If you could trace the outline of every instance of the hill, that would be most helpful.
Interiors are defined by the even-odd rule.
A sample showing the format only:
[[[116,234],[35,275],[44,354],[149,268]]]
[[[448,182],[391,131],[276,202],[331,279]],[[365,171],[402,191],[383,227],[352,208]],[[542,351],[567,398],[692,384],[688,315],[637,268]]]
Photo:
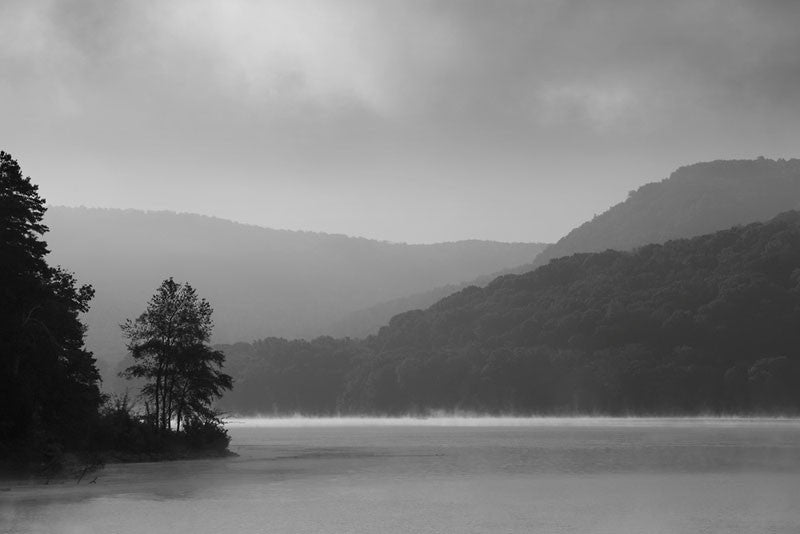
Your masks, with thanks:
[[[649,183],[630,193],[627,199],[578,227],[537,256],[532,262],[463,283],[444,286],[378,304],[345,316],[326,329],[325,333],[335,336],[365,337],[376,333],[393,315],[414,309],[424,309],[448,295],[472,285],[484,286],[499,275],[523,273],[544,265],[552,259],[580,252],[597,252],[609,249],[628,250],[650,243],[662,243],[671,239],[692,237],[728,228],[734,225],[767,220],[782,212],[800,207],[800,160],[772,160],[760,158],[751,160],[705,162],[679,168],[670,177],[655,183]]]
[[[118,360],[123,348],[118,324],[142,312],[153,290],[166,278],[173,275],[177,281],[189,281],[215,307],[215,342],[230,342],[271,336],[300,337],[318,335],[326,325],[349,312],[386,300],[461,281],[489,272],[531,261],[545,246],[538,244],[467,241],[429,245],[407,245],[337,235],[269,229],[198,215],[126,210],[49,207],[44,221],[52,228],[48,236],[52,263],[67,265],[81,282],[91,283],[97,291],[88,314],[88,346],[101,359]]]
[[[471,286],[484,286],[499,276],[510,274],[520,274],[531,270],[535,268],[532,261],[524,264],[480,276],[466,282],[441,286],[425,291],[379,303],[368,308],[349,313],[324,329],[324,335],[339,337],[364,338],[377,333],[381,327],[387,324],[394,316],[411,310],[428,308],[440,300],[448,296]],[[540,255],[546,251],[548,247],[544,247]]]
[[[800,259],[800,212],[788,212],[766,223],[755,223],[689,239],[645,246],[631,252],[582,253],[558,259],[529,273],[499,277],[484,288],[470,287],[443,299],[430,308],[397,315],[378,334],[360,342],[322,338],[309,342],[266,341],[227,348],[232,374],[240,378],[235,395],[224,400],[230,410],[253,410],[399,413],[435,410],[473,410],[497,413],[597,413],[612,414],[797,413],[800,403]]]
[[[649,183],[630,193],[627,199],[571,231],[534,260],[533,267],[544,265],[552,259],[580,252],[600,252],[608,249],[625,250],[651,243],[662,243],[672,239],[693,237],[721,230],[735,225],[767,220],[782,212],[800,208],[800,159],[780,160],[759,158],[754,160],[722,160],[699,163],[679,168],[667,178],[659,182]]]

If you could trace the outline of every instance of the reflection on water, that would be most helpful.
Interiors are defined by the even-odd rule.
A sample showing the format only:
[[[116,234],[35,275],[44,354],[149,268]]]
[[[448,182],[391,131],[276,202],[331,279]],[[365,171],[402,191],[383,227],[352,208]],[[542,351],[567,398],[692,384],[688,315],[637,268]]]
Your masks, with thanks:
[[[439,418],[434,419],[266,420],[232,420],[232,449],[241,456],[232,459],[106,466],[95,484],[66,482],[52,486],[0,483],[0,516],[0,532],[26,533],[241,532],[687,532],[800,532],[800,422],[793,420],[499,419]]]

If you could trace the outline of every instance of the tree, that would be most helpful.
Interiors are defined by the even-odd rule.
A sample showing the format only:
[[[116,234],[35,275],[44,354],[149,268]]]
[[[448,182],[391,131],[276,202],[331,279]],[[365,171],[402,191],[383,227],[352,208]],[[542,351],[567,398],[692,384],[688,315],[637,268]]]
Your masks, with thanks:
[[[221,372],[224,361],[224,354],[208,346],[213,324],[211,319],[212,309],[207,301],[198,297],[197,292],[188,283],[180,284],[169,278],[163,282],[149,302],[146,311],[134,321],[128,320],[121,326],[124,335],[128,340],[128,348],[135,363],[122,373],[126,378],[142,378],[147,381],[142,390],[148,415],[154,427],[160,431],[172,431],[174,421],[176,431],[180,431],[182,423],[188,421],[217,422],[216,414],[211,407],[213,400],[232,388],[232,377]]]
[[[31,454],[48,445],[71,448],[83,445],[100,402],[99,375],[92,354],[83,348],[85,328],[79,319],[79,313],[85,312],[94,293],[90,285],[78,286],[73,275],[60,268],[52,268],[46,263],[47,246],[42,237],[49,229],[42,222],[46,208],[35,184],[21,173],[20,165],[8,154],[0,151],[0,292],[0,449],[26,450]]]

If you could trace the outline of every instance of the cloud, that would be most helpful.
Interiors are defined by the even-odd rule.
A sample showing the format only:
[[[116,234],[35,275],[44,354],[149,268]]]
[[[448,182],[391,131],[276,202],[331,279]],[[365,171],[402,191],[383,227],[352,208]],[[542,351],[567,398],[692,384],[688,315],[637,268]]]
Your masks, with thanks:
[[[795,156],[800,133],[800,2],[784,0],[501,0],[117,0],[3,0],[0,9],[0,140],[51,180],[54,202],[126,206],[151,204],[211,213],[224,201],[238,218],[250,201],[249,221],[302,228],[305,198],[354,198],[345,216],[330,203],[319,220],[375,221],[375,212],[392,213],[395,237],[416,223],[420,235],[430,231],[421,216],[417,222],[399,216],[423,196],[427,206],[459,205],[468,214],[491,198],[496,205],[475,226],[531,221],[535,213],[560,218],[564,203],[590,214],[644,180],[661,178],[677,165],[719,157]],[[273,220],[258,198],[272,198],[281,218]],[[520,199],[518,212],[502,209],[511,191]],[[463,219],[453,216],[452,228],[467,227]],[[350,231],[346,228],[320,224],[319,229]],[[219,183],[224,179],[227,198],[222,201]],[[544,201],[545,194],[565,200],[559,203]]]
[[[73,110],[103,98],[139,100],[149,95],[145,108],[187,104],[242,107],[275,113],[316,108],[325,112],[374,114],[376,119],[408,119],[443,125],[477,122],[487,127],[508,123],[538,127],[585,124],[601,133],[636,126],[646,121],[630,119],[651,113],[651,120],[665,120],[682,113],[692,117],[695,107],[742,108],[769,97],[786,106],[799,100],[789,83],[800,79],[798,6],[789,2],[733,0],[687,0],[669,3],[624,1],[452,2],[373,0],[269,0],[197,0],[104,2],[96,0],[8,0],[0,18],[0,58],[24,93],[32,83],[56,105]]]
[[[250,0],[180,0],[175,2],[152,4],[150,18],[159,36],[156,46],[159,57],[182,74],[206,80],[254,105],[287,104],[329,107],[356,105],[381,115],[390,115],[405,103],[408,75],[424,78],[449,60],[449,52],[455,49],[447,24],[434,18],[420,18],[391,6],[381,9],[368,2],[308,0],[276,0],[269,2]],[[204,70],[203,74],[196,71],[199,64]],[[193,65],[185,64],[190,57]]]
[[[350,98],[378,110],[388,105],[388,96],[377,71],[364,50],[358,48],[358,34],[363,31],[363,13],[342,11],[341,5],[307,1],[258,3],[246,0],[218,1],[201,0],[159,4],[154,17],[162,35],[168,36],[169,43],[163,51],[173,56],[171,60],[176,63],[182,56],[204,60],[209,82],[222,84],[256,101],[284,98],[319,100]]]
[[[560,123],[567,121],[575,121],[589,124],[597,130],[604,130],[615,126],[627,119],[635,119],[640,112],[638,95],[631,87],[621,83],[599,84],[567,83],[569,84],[555,84],[543,87],[538,94],[539,117],[547,124]]]

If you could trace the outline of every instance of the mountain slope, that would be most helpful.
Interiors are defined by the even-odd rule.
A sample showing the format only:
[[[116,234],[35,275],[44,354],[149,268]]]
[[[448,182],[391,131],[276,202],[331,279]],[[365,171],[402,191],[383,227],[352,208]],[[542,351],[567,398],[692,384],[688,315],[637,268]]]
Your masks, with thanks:
[[[330,335],[360,337],[373,334],[395,314],[414,309],[425,309],[446,296],[471,285],[484,286],[499,275],[523,273],[544,265],[552,259],[580,252],[597,252],[609,249],[628,250],[650,243],[662,243],[670,239],[692,237],[743,224],[766,220],[782,212],[800,207],[800,160],[770,160],[761,158],[756,160],[720,161],[701,163],[680,168],[668,178],[659,182],[646,184],[630,194],[629,198],[575,229],[555,244],[547,248],[530,263],[460,284],[439,287],[432,290],[384,302],[348,315],[326,329]]]
[[[118,325],[127,318],[140,314],[159,282],[168,277],[190,282],[214,307],[215,342],[227,342],[252,339],[272,335],[300,337],[318,334],[325,325],[352,311],[383,301],[446,284],[470,279],[484,273],[530,261],[544,246],[536,244],[467,241],[429,245],[398,244],[336,235],[268,229],[199,215],[120,210],[50,207],[46,215],[51,262],[63,264],[75,272],[80,281],[93,284],[97,292],[88,316],[88,345],[100,359],[116,359],[123,348]]]
[[[628,199],[575,229],[536,258],[532,264],[536,267],[544,265],[552,259],[580,252],[597,252],[609,249],[628,250],[650,243],[662,243],[670,239],[693,237],[728,228],[735,225],[767,220],[782,212],[800,208],[800,159],[774,160],[761,158],[754,160],[723,160],[700,163],[679,168],[669,177],[659,182],[649,183],[630,193]]]
[[[558,259],[529,273],[499,277],[484,288],[470,286],[427,309],[398,314],[375,336],[359,342],[326,338],[294,345],[275,340],[227,348],[232,372],[241,382],[227,402],[228,409],[399,413],[462,409],[494,412],[537,413],[596,413],[683,414],[748,412],[797,413],[800,406],[800,254],[800,212],[787,212],[766,223],[756,223],[698,237],[642,247],[632,252],[582,253]],[[325,397],[317,397],[311,384],[326,383]]]
[[[393,316],[411,310],[428,308],[437,302],[452,294],[471,286],[484,286],[499,276],[510,274],[521,274],[534,268],[533,263],[529,262],[518,266],[501,270],[490,274],[485,274],[465,282],[441,286],[422,292],[386,301],[367,308],[352,312],[339,319],[324,330],[324,334],[336,337],[344,337],[363,338],[377,333],[381,327],[387,324]],[[548,246],[543,246],[541,254],[547,250]]]

